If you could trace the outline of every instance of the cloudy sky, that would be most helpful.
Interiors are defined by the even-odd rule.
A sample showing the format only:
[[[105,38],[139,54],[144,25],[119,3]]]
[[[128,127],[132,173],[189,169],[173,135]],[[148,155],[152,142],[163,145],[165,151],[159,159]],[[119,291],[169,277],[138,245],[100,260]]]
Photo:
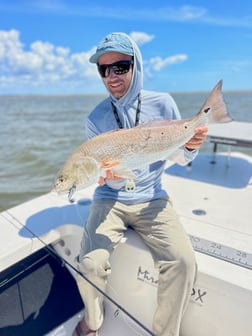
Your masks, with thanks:
[[[158,0],[151,2],[144,0],[110,1],[56,0],[0,0],[0,94],[64,94],[87,93],[104,93],[105,89],[97,73],[95,65],[89,63],[88,59],[103,36],[113,31],[121,31],[129,34],[138,43],[144,59],[144,85],[146,89],[168,91],[181,91],[210,90],[220,78],[224,81],[223,90],[247,90],[252,88],[252,0],[242,0],[230,3],[224,0],[215,1],[211,0],[199,1]]]

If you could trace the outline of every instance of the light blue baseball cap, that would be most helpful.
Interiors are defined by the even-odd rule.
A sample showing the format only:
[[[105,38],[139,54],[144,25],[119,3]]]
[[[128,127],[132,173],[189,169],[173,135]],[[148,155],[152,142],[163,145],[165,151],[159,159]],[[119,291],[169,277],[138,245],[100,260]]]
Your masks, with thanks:
[[[131,41],[127,36],[126,34],[122,33],[111,33],[103,38],[97,47],[95,54],[91,56],[89,60],[91,63],[95,63],[98,64],[99,57],[104,54],[110,52],[117,52],[131,56],[135,55],[134,54],[133,47],[131,43]]]

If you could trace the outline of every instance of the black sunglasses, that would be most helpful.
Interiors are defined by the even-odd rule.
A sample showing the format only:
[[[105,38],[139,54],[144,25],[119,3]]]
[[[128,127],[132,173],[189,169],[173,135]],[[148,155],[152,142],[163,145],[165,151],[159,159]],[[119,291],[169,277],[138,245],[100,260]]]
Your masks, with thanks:
[[[114,74],[119,75],[125,74],[129,72],[130,66],[134,63],[133,60],[120,60],[122,61],[118,61],[111,64],[98,64],[98,70],[101,76],[101,77],[105,78],[109,76],[110,72],[110,70],[112,70]]]

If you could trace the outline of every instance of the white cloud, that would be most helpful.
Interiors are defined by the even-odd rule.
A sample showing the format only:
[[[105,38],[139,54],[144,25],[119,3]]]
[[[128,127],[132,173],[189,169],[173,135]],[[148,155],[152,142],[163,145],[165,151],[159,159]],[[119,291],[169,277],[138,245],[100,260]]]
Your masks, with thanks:
[[[153,40],[154,39],[154,35],[150,35],[146,33],[142,32],[131,32],[130,35],[131,38],[140,46]]]
[[[12,30],[8,31],[0,31],[0,83],[4,84],[16,81],[18,83],[28,82],[28,80],[35,85],[37,85],[41,82],[53,82],[63,80],[74,80],[92,78],[97,78],[97,74],[93,66],[88,61],[89,58],[93,50],[81,53],[71,53],[69,49],[54,45],[48,42],[37,41],[31,44],[28,51],[24,50],[24,46],[20,41],[20,36],[18,30]]]
[[[152,70],[159,71],[163,68],[167,66],[180,63],[186,61],[188,58],[189,57],[185,54],[177,54],[179,55],[174,55],[163,59],[159,57],[155,57],[150,59],[149,64]]]
[[[13,29],[9,31],[0,31],[0,87],[7,92],[9,88],[15,87],[15,91],[24,92],[25,88],[31,92],[33,92],[32,88],[36,88],[36,93],[40,90],[50,92],[55,92],[65,87],[67,93],[71,88],[76,89],[76,87],[85,87],[92,91],[103,90],[103,84],[100,80],[95,66],[89,63],[89,58],[95,51],[95,47],[87,51],[72,54],[70,49],[60,46],[56,46],[49,42],[35,41],[28,46],[24,46],[20,39],[19,31]],[[155,57],[145,62],[146,67],[144,71],[150,75],[169,65],[186,61],[187,56],[182,54],[168,57],[163,59],[159,57]],[[151,42],[155,36],[142,32],[132,32],[131,37],[140,45]]]
[[[185,21],[198,20],[196,19],[202,18],[206,15],[207,11],[206,8],[199,7],[193,6],[182,6],[178,8],[177,7],[175,14],[174,12],[174,17],[178,19],[178,20]]]

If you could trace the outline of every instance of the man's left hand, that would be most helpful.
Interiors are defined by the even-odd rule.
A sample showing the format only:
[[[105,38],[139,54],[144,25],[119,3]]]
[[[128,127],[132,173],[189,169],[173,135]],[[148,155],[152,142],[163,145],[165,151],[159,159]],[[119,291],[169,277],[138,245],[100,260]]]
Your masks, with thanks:
[[[198,149],[204,142],[205,141],[207,136],[208,128],[207,126],[202,126],[195,129],[195,133],[193,137],[185,144],[185,147],[190,150]]]

